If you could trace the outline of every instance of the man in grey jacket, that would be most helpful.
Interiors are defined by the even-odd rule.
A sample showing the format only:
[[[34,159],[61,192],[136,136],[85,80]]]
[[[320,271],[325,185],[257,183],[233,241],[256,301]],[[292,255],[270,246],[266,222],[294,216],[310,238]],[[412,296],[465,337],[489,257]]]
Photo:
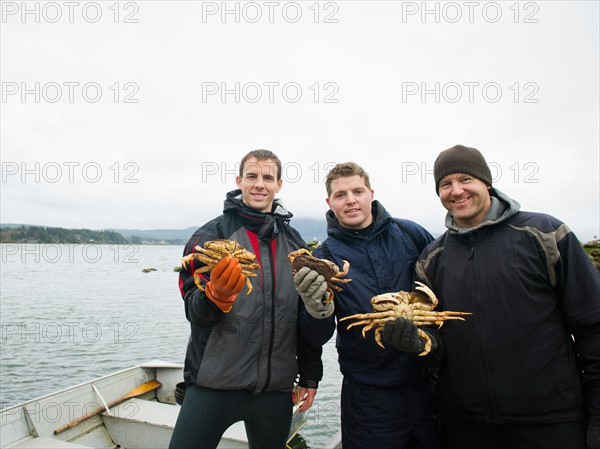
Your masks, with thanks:
[[[563,222],[546,214],[520,211],[519,204],[492,186],[492,175],[484,158],[477,149],[457,145],[439,154],[434,166],[436,192],[447,211],[446,222],[447,231],[424,250],[416,264],[417,279],[427,284],[439,296],[439,310],[457,310],[473,313],[465,321],[453,326],[441,326],[436,350],[426,357],[440,368],[438,387],[442,403],[444,429],[450,449],[600,449],[600,277],[576,237]],[[383,337],[400,349],[418,352],[424,347],[411,321],[400,319],[386,324]]]
[[[293,409],[292,394],[295,378],[299,376],[300,411],[306,411],[312,403],[322,376],[321,347],[308,345],[303,337],[303,322],[309,318],[294,286],[292,269],[287,259],[288,253],[306,246],[299,233],[288,224],[292,215],[275,196],[282,187],[281,163],[275,154],[264,149],[249,152],[242,160],[239,174],[236,178],[237,190],[227,193],[223,214],[205,224],[194,233],[185,248],[184,255],[193,253],[206,242],[220,239],[233,240],[255,255],[260,268],[256,277],[245,277],[236,258],[225,257],[209,272],[195,271],[204,265],[194,258],[180,273],[179,286],[184,301],[186,318],[190,321],[191,334],[186,355],[184,373],[187,388],[169,448],[209,449],[217,446],[225,430],[236,421],[244,421],[251,449],[284,449],[289,432]],[[245,287],[247,279],[251,281],[252,289]]]

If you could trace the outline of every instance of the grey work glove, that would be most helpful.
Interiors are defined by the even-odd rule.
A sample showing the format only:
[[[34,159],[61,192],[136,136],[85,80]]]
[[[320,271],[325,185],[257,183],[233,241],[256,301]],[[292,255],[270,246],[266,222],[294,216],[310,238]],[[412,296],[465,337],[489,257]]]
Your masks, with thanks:
[[[308,267],[302,267],[294,277],[295,288],[304,302],[307,312],[313,317],[317,319],[324,319],[330,317],[334,311],[334,305],[333,301],[325,303],[323,301],[329,298],[328,287],[324,277]]]
[[[600,415],[595,414],[591,414],[589,418],[588,426],[587,431],[587,449],[600,449]]]
[[[386,322],[383,331],[383,338],[399,350],[410,353],[420,353],[424,351],[426,342],[418,336],[417,326],[411,321],[403,318],[398,318],[394,321],[390,321]],[[435,341],[432,337],[432,351],[435,346]]]

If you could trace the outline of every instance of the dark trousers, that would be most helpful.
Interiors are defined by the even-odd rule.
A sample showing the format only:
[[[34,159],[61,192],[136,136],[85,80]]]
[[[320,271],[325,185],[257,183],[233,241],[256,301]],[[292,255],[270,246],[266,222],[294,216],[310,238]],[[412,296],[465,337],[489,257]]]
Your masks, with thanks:
[[[224,432],[234,423],[238,421],[244,421],[250,449],[284,449],[290,430],[293,406],[291,393],[275,392],[267,392],[256,395],[249,391],[232,391],[216,390],[190,385],[187,389],[169,446],[170,449],[207,449],[216,448]]]
[[[402,387],[381,387],[357,383],[345,378],[342,385],[341,407],[342,447],[346,449],[439,449],[443,447],[441,436],[436,427],[436,404],[430,383],[426,381]]]
[[[443,420],[445,433],[449,449],[586,449],[586,420],[561,423],[541,424],[488,424],[471,422],[457,415],[445,412]]]

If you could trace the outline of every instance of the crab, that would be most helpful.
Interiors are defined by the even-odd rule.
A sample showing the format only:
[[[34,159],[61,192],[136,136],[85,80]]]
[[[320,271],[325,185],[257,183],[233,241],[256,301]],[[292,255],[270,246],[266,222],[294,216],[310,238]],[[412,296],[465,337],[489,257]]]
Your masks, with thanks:
[[[356,314],[342,318],[340,321],[355,319],[361,320],[348,325],[347,329],[360,325],[365,325],[361,331],[364,338],[367,331],[375,327],[375,340],[380,347],[384,348],[381,337],[384,326],[387,321],[393,321],[399,318],[410,319],[416,326],[435,324],[441,327],[446,320],[464,320],[463,316],[472,314],[467,312],[437,311],[432,310],[438,305],[438,299],[431,289],[421,282],[417,282],[416,290],[426,294],[428,300],[417,292],[408,292],[400,291],[396,293],[386,293],[372,297],[370,302],[375,313]],[[432,347],[431,339],[423,330],[417,329],[418,334],[425,342],[425,348],[418,356],[423,356],[429,353]]]
[[[334,291],[342,291],[342,288],[336,284],[340,283],[342,284],[351,282],[351,279],[344,278],[348,273],[350,267],[349,262],[344,260],[342,272],[336,264],[328,260],[316,258],[306,249],[302,248],[293,252],[288,255],[288,259],[292,266],[294,274],[302,268],[307,267],[317,272],[325,278],[328,286],[327,292],[329,292],[328,299],[323,302],[329,302],[333,301]]]
[[[205,264],[193,272],[195,285],[202,291],[205,290],[200,281],[200,274],[209,271],[224,257],[231,257],[237,259],[242,268],[242,272],[246,277],[247,295],[252,291],[252,286],[248,276],[254,277],[258,275],[251,270],[256,270],[260,268],[259,263],[254,263],[256,256],[248,251],[237,242],[230,240],[212,240],[204,243],[204,248],[200,246],[195,246],[194,252],[182,258],[182,266],[186,269],[188,263],[193,260],[197,260]]]

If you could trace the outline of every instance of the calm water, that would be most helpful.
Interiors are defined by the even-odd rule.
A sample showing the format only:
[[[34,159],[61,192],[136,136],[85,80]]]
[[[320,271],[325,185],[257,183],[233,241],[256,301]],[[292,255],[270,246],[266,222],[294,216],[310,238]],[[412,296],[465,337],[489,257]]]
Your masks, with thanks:
[[[182,247],[141,245],[121,246],[111,245],[1,244],[0,295],[0,408],[12,405],[128,367],[154,359],[183,363],[189,331],[177,285],[178,274],[174,271],[181,257]],[[324,349],[324,378],[309,416],[308,422],[301,434],[313,449],[321,448],[339,428],[339,392],[341,380],[333,338]],[[144,268],[155,268],[154,272],[144,273]]]

